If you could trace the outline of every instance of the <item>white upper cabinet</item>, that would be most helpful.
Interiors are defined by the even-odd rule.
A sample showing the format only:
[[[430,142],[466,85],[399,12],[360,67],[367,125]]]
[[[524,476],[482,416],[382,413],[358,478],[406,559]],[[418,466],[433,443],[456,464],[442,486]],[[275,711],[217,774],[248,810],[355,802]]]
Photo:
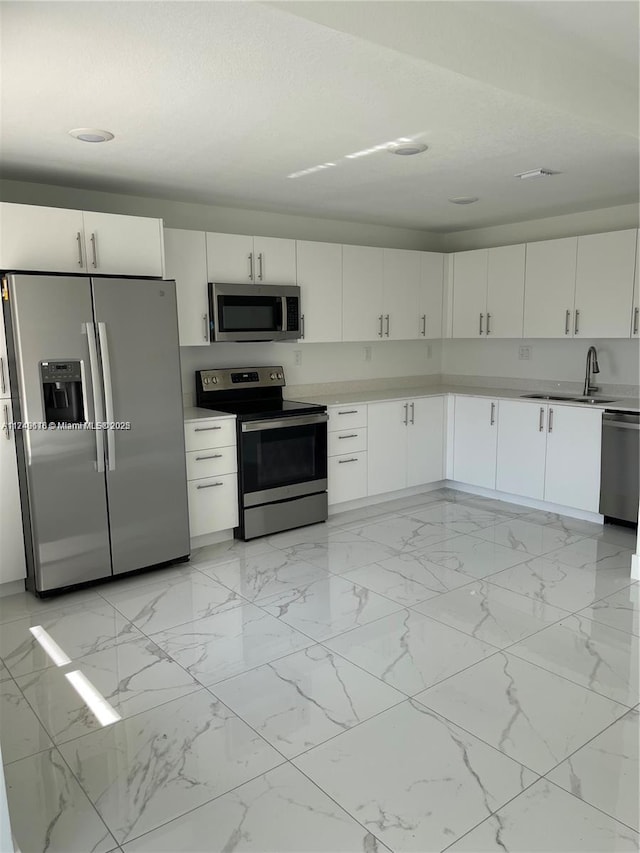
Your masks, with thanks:
[[[547,440],[547,406],[528,402],[499,400],[496,489],[506,493],[534,498],[542,500],[544,496],[546,448]]]
[[[548,411],[547,434],[547,446],[544,499],[548,502],[597,513],[599,509],[601,458],[602,411],[579,407],[550,405]]]
[[[142,217],[71,210],[17,204],[3,203],[0,212],[0,268],[8,270],[27,270],[47,272],[86,272],[99,274],[161,277],[164,273],[164,260],[162,220]]]
[[[496,485],[497,435],[497,402],[487,398],[455,396],[453,468],[454,480],[464,483],[494,489]]]
[[[206,242],[204,232],[174,229],[165,229],[164,235],[165,247],[166,277],[176,281],[176,289],[178,313],[179,339],[180,346],[200,346],[209,344],[209,323]]]
[[[301,339],[310,342],[334,342],[342,340],[342,244],[305,241],[297,241],[296,246],[298,283],[301,289],[302,323]]]
[[[524,338],[556,338],[572,336],[572,320],[573,316],[576,272],[577,236],[563,239],[536,242],[527,244],[525,274]]]
[[[384,277],[383,248],[343,245],[343,341],[372,341],[382,339],[384,331],[383,302],[383,283]]]
[[[640,334],[640,249],[640,234],[637,235],[635,269],[633,305],[632,307],[631,324],[631,337],[638,337]]]
[[[454,338],[470,338],[479,337],[486,332],[487,277],[488,267],[488,249],[483,249],[455,253],[453,259],[453,329],[452,334]]]
[[[632,304],[637,231],[633,229],[578,237],[574,324],[573,331],[575,337],[621,338],[629,337],[629,313]]]
[[[521,338],[523,333],[524,290],[525,278],[525,258],[526,248],[524,244],[508,246],[488,249],[487,292],[486,321],[484,326],[486,335],[498,338]]]
[[[225,283],[287,284],[296,284],[296,257],[295,240],[208,232],[206,236],[207,246],[207,264],[209,281]]]
[[[418,338],[420,333],[419,318],[421,280],[421,253],[417,251],[392,249],[383,249],[383,256],[383,301],[384,337],[394,340],[409,340]]]
[[[444,262],[443,253],[427,252],[420,252],[420,286],[418,312],[419,325],[418,332],[419,337],[429,339],[438,339],[442,337],[443,329]]]

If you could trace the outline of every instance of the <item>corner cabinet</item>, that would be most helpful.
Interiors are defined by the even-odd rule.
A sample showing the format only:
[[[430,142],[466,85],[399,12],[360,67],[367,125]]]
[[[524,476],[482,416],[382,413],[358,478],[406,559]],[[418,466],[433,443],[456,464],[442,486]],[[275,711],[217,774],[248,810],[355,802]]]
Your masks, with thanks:
[[[180,346],[205,346],[209,344],[209,314],[207,280],[207,262],[205,232],[174,229],[164,229],[166,269],[166,277],[176,281],[176,289]]]
[[[142,217],[26,205],[3,202],[0,206],[0,268],[7,270],[24,270],[44,272],[93,273],[97,274],[160,277],[164,276],[164,253],[162,220]]]

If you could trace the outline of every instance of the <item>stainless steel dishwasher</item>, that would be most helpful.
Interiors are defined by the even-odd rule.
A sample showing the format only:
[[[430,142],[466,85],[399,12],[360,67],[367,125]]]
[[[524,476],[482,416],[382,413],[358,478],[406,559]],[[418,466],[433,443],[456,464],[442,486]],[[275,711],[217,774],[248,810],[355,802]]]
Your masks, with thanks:
[[[601,473],[600,512],[608,520],[638,523],[638,513],[640,466],[640,413],[605,411],[603,415]]]

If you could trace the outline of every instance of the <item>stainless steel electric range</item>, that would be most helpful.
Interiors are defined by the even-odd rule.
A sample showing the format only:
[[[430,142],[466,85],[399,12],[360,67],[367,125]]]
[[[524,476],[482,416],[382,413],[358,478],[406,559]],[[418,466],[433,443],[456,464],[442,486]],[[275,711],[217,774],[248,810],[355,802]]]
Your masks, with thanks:
[[[281,367],[267,367],[196,370],[196,406],[236,414],[237,420],[239,527],[234,531],[236,538],[248,539],[327,520],[327,406],[283,400],[284,371]]]

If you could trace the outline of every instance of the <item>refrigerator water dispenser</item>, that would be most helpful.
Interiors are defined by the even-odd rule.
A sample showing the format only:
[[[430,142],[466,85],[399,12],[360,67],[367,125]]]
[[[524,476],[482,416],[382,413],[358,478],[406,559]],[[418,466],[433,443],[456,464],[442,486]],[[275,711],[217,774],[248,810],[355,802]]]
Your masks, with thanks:
[[[81,424],[86,422],[82,382],[82,361],[48,361],[41,363],[40,368],[44,407],[44,418],[46,423],[59,425],[68,424]]]

